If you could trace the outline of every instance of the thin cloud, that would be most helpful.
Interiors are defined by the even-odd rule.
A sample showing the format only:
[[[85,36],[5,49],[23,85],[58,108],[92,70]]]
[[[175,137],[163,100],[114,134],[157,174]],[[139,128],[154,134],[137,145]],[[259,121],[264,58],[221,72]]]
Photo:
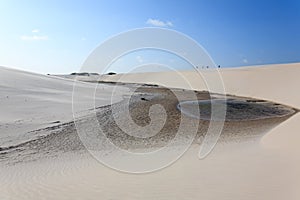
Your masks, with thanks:
[[[48,36],[46,35],[42,35],[40,34],[40,30],[38,29],[34,29],[30,31],[32,32],[31,33],[30,35],[26,35],[20,36],[20,39],[26,41],[35,41],[48,40]]]
[[[38,29],[34,29],[30,32],[35,33],[39,33],[41,31]]]
[[[44,40],[48,40],[48,36],[43,36],[31,35],[33,36],[23,35],[25,36],[21,36],[20,39],[26,41],[37,41]]]
[[[166,21],[166,22],[156,19],[149,18],[146,23],[147,24],[154,26],[163,27],[173,27],[173,23],[169,21]]]
[[[142,57],[140,56],[136,56],[136,60],[140,63],[143,63],[144,61]]]
[[[248,64],[248,60],[245,58],[241,61],[246,64],[247,62]]]

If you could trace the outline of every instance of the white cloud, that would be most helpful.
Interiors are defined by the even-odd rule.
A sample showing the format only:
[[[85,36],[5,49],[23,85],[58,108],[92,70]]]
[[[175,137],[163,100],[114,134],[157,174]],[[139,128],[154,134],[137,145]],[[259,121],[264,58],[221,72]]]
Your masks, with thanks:
[[[140,56],[136,56],[136,60],[140,63],[143,63],[144,61],[142,57]]]
[[[26,41],[37,41],[44,40],[48,40],[48,36],[46,35],[42,35],[40,34],[40,30],[38,29],[33,29],[32,31],[31,29],[31,34],[20,36],[20,39]]]
[[[48,36],[43,35],[45,36],[30,35],[32,36],[25,35],[23,36],[21,36],[20,39],[23,40],[31,41],[36,40],[36,41],[39,40],[48,40]]]
[[[35,33],[39,33],[41,31],[38,29],[34,29],[30,32]]]
[[[146,23],[147,24],[160,27],[172,27],[173,25],[173,23],[169,21],[166,21],[166,22],[156,19],[149,18]]]
[[[248,63],[248,61],[245,57],[242,61],[244,63]]]

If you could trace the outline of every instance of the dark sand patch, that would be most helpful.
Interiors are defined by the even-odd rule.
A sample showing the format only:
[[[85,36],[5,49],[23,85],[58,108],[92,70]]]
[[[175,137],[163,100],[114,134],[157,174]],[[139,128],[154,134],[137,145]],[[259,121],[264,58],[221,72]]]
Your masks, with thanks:
[[[289,107],[274,103],[263,100],[243,99],[228,99],[221,99],[189,101],[182,102],[178,104],[178,109],[183,113],[191,117],[204,120],[209,120],[220,121],[225,119],[218,116],[218,115],[212,116],[212,106],[215,106],[215,112],[222,112],[223,108],[226,113],[225,120],[228,121],[244,121],[257,120],[271,118],[282,117],[294,114],[296,111]],[[197,111],[196,106],[201,112],[195,112]]]

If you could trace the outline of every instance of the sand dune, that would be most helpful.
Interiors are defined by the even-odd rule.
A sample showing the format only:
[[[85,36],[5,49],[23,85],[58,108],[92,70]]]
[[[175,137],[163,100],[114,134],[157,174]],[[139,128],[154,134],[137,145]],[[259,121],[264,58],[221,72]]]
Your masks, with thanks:
[[[6,166],[1,166],[0,177],[1,199],[8,199],[173,199],[267,199],[278,200],[285,199],[298,200],[300,196],[299,189],[300,184],[299,161],[300,145],[298,131],[300,126],[298,113],[269,132],[267,128],[260,136],[266,134],[262,140],[231,142],[219,143],[210,156],[203,160],[197,158],[199,144],[194,144],[184,156],[171,166],[163,170],[141,176],[121,173],[105,167],[97,162],[88,155],[80,153],[76,151],[63,154],[57,154],[57,158],[43,159]],[[4,144],[8,144],[12,141],[18,141],[23,134],[31,130],[51,126],[49,123],[59,120],[60,123],[70,121],[73,82],[70,80],[28,73],[4,68],[0,68],[1,108],[0,123],[0,141]],[[234,95],[258,98],[280,103],[300,109],[300,97],[298,93],[300,64],[291,64],[229,69],[221,69],[220,74],[223,79],[226,93]],[[190,89],[171,72],[161,72],[159,73],[129,74],[122,78],[123,82],[147,83],[163,85],[167,87]],[[199,82],[200,74],[190,71],[181,72],[190,82],[193,90],[206,90],[204,81]],[[82,94],[83,110],[87,109],[83,103],[90,100],[88,96],[90,90],[94,89],[94,85],[86,83],[79,83],[78,87],[87,92]],[[102,104],[109,103],[110,86],[100,85],[101,91],[98,101]],[[69,144],[64,142],[64,135],[57,134],[56,140],[63,146]],[[105,76],[105,81],[117,81],[121,75]],[[235,126],[240,126],[240,134],[246,131],[244,125],[237,122]],[[207,70],[202,72],[208,76],[212,71]],[[42,144],[32,143],[31,149]],[[126,94],[128,87],[119,95]],[[229,129],[229,133],[234,133],[234,129]],[[16,157],[20,153],[14,152]],[[53,151],[50,147],[47,151]]]
[[[0,147],[7,146],[19,143],[32,137],[31,131],[67,122],[73,120],[72,107],[72,96],[74,81],[72,80],[64,79],[52,76],[48,76],[0,67],[0,103],[1,107],[0,120]],[[85,112],[88,108],[84,108],[86,102],[91,101],[90,93],[95,90],[95,86],[91,84],[81,82],[76,85],[82,92],[79,101],[82,105],[81,111]],[[111,93],[112,87],[108,86],[99,86],[98,89],[102,91],[97,96],[96,102],[102,105],[110,104],[111,99],[109,94]],[[80,104],[78,110],[80,113]]]
[[[220,74],[224,82],[224,86],[226,93],[241,96],[252,97],[260,99],[264,99],[284,104],[300,109],[300,96],[298,92],[300,83],[299,75],[300,73],[300,63],[293,63],[291,64],[282,64],[246,67],[238,68],[219,69]],[[168,72],[164,73],[140,74],[133,74],[124,76],[120,75],[112,76],[106,76],[103,80],[110,81],[114,81],[119,80],[122,76],[122,81],[129,82],[160,84],[169,87],[177,87],[182,88],[182,85],[177,85],[181,82],[174,79],[176,73]],[[278,130],[273,130],[274,134],[271,132],[265,137],[263,141],[274,140],[271,138],[281,135],[282,139],[276,139],[279,140],[292,142],[300,144],[296,141],[300,141],[297,132],[300,128],[300,123],[297,127],[296,123],[292,123],[292,121],[297,121],[298,116],[294,116],[294,120],[291,119],[283,124],[284,130],[290,130],[288,131],[282,131],[282,127],[278,127]],[[196,81],[202,77],[194,71],[184,71],[180,73],[187,78],[186,79],[190,81],[192,88],[196,90],[207,90],[204,81]],[[212,72],[208,70],[199,71],[205,76]],[[290,126],[292,127],[291,129],[287,128]],[[281,145],[277,143],[277,147]]]
[[[222,68],[218,70],[223,80],[226,93],[241,96],[245,96],[273,101],[299,108],[300,108],[299,94],[290,91],[297,91],[300,80],[299,80],[298,76],[300,72],[300,63],[294,63],[292,64],[282,64],[272,65],[256,66],[236,68]],[[115,81],[120,80],[124,82],[130,82],[158,84],[174,88],[182,88],[187,86],[182,84],[182,82],[176,72],[155,72],[151,73],[146,73],[106,76],[102,79],[106,81]],[[208,90],[202,77],[203,76],[209,76],[213,73],[217,73],[215,69],[209,69],[205,70],[200,70],[199,73],[195,73],[195,70],[185,71],[180,71],[180,74],[188,80],[191,88],[199,91]]]

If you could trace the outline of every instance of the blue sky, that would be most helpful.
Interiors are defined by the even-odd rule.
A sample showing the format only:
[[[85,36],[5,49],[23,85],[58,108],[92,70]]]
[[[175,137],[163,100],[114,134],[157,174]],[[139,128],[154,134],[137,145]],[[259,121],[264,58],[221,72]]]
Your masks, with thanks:
[[[216,63],[224,67],[267,64],[272,63],[279,63],[300,62],[300,0],[220,0],[176,1],[154,1],[140,0],[116,1],[112,0],[106,1],[100,1],[36,0],[19,1],[13,0],[0,0],[0,66],[12,67],[40,73],[69,73],[78,70],[91,51],[108,38],[114,35],[131,29],[152,26],[156,26],[173,29],[181,32],[193,38],[206,49]]]

